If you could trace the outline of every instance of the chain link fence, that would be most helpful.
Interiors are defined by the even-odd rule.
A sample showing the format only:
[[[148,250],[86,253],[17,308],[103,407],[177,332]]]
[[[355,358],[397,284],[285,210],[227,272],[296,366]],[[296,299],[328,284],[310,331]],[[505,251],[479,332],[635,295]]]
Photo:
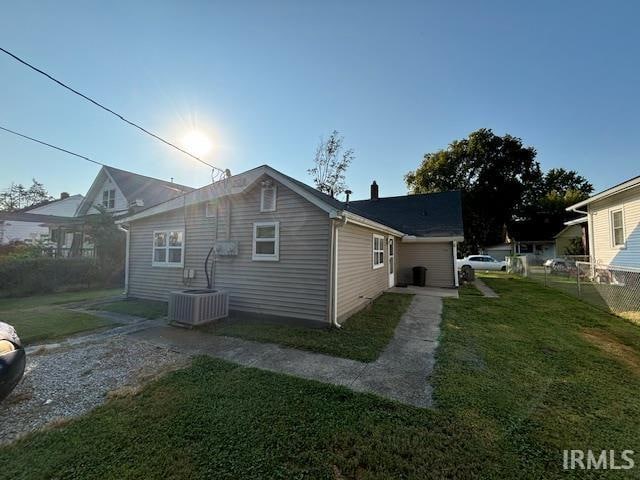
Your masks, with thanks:
[[[588,257],[570,257],[556,258],[548,261],[543,265],[532,265],[525,255],[507,258],[507,272],[526,277],[579,298],[595,306],[606,310],[624,318],[640,323],[640,269],[636,268],[601,264],[588,262]]]

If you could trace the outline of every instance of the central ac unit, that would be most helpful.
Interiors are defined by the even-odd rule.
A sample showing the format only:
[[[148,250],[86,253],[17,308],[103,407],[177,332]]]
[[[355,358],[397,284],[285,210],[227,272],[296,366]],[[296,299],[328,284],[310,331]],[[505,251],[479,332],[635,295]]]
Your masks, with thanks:
[[[189,326],[196,326],[227,317],[229,302],[228,293],[220,290],[196,289],[176,291],[170,293],[169,300],[168,315],[170,321]]]

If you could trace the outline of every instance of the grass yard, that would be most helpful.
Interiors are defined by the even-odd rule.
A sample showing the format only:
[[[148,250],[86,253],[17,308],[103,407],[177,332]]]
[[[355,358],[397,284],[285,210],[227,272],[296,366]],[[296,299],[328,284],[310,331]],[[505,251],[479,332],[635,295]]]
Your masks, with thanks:
[[[61,305],[87,300],[97,300],[110,297],[121,293],[121,289],[103,289],[84,291],[58,293],[0,300],[0,320],[14,326],[22,342],[26,345],[61,338],[74,334],[113,325],[113,322],[89,314],[64,309]]]
[[[249,478],[378,479],[401,478],[423,479],[460,478],[603,478],[638,478],[640,466],[628,471],[562,471],[562,449],[627,450],[640,451],[640,328],[559,292],[530,281],[503,276],[483,280],[501,296],[497,299],[482,298],[472,287],[462,288],[460,300],[446,299],[440,348],[434,376],[436,409],[422,410],[340,388],[199,357],[190,368],[169,374],[133,396],[114,399],[88,415],[60,427],[34,434],[0,450],[0,460],[5,478],[136,478]]]
[[[25,309],[44,306],[58,305],[93,300],[99,300],[119,295],[123,292],[121,288],[116,288],[112,289],[102,289],[75,291],[37,295],[22,297],[0,298],[0,311],[9,310]]]
[[[126,299],[118,301],[99,305],[93,307],[97,310],[107,311],[151,319],[161,318],[167,316],[167,303],[165,302],[137,299]]]
[[[232,336],[261,342],[276,343],[288,346],[366,362],[374,361],[380,354],[393,336],[397,324],[411,302],[414,295],[390,293],[385,293],[375,300],[371,306],[357,313],[344,322],[341,329],[299,327],[259,322],[225,323],[208,327],[210,331],[219,335]]]

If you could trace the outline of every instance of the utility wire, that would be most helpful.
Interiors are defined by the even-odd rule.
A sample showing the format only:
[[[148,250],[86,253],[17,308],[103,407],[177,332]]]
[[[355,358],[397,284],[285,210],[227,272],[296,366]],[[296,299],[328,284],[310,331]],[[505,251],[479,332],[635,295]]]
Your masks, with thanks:
[[[0,125],[0,130],[1,130],[29,140],[49,147],[63,152],[80,158],[101,166],[108,166],[103,163],[97,161],[85,156],[57,146],[48,143],[26,135],[1,126]]]
[[[210,164],[196,156],[174,144],[164,139],[158,135],[129,120],[122,115],[105,106],[86,95],[78,91],[47,73],[24,60],[16,55],[1,47],[0,50],[22,64],[46,77],[64,88],[81,97],[98,107],[110,113],[126,123],[134,127],[173,148],[187,155],[205,165],[224,174],[223,170]],[[86,158],[81,156],[79,157]]]

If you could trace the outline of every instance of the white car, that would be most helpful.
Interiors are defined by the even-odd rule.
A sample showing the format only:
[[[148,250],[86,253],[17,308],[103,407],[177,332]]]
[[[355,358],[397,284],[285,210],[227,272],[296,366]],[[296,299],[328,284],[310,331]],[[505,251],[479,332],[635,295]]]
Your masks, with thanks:
[[[471,255],[457,261],[457,266],[459,270],[465,266],[469,266],[475,270],[493,270],[502,271],[506,270],[506,261],[498,261],[492,257],[487,255]]]

